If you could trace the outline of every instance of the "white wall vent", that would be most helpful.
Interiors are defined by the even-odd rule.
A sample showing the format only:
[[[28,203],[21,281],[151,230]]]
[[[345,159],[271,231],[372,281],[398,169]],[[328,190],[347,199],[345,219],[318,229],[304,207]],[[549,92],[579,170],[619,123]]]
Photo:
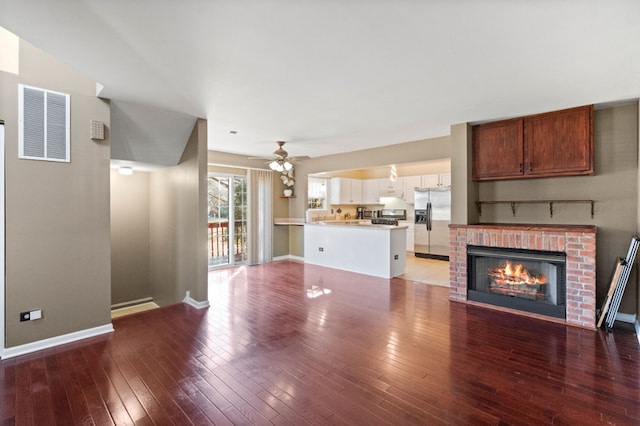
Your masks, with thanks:
[[[61,162],[70,162],[70,95],[23,85],[19,85],[19,158]]]

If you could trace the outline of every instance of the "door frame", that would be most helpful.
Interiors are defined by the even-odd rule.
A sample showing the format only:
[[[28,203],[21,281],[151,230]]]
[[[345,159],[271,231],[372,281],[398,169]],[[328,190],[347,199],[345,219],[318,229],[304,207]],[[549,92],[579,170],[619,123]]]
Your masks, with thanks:
[[[5,347],[5,313],[6,309],[5,304],[5,224],[5,158],[4,121],[0,120],[0,359],[3,358]]]
[[[235,180],[237,178],[243,179],[246,185],[248,177],[245,175],[230,173],[219,173],[214,171],[207,173],[207,178],[216,177],[224,178],[228,179],[228,195],[229,199],[228,212],[229,217],[228,238],[228,246],[229,258],[228,263],[214,266],[208,266],[209,270],[231,267],[248,263],[248,259],[240,262],[236,262],[233,244],[233,240],[235,239],[235,227],[230,224],[235,223],[232,218],[235,214],[235,209],[236,209],[234,196]],[[207,206],[208,204],[208,195],[207,197]],[[208,184],[208,178],[207,180],[207,186]]]

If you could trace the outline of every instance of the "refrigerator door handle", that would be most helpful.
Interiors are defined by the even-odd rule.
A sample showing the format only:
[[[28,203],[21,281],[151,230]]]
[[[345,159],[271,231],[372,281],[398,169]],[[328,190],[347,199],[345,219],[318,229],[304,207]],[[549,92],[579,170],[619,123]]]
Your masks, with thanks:
[[[432,230],[432,206],[430,202],[427,205],[427,230],[430,231]]]

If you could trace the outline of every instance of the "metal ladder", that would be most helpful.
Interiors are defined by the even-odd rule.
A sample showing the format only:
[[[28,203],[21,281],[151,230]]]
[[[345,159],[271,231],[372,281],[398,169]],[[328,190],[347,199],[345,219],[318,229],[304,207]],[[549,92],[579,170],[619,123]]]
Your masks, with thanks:
[[[610,307],[606,315],[606,325],[609,330],[613,328],[618,311],[631,271],[640,243],[640,237],[637,236],[632,237],[628,252],[613,296],[611,302]]]

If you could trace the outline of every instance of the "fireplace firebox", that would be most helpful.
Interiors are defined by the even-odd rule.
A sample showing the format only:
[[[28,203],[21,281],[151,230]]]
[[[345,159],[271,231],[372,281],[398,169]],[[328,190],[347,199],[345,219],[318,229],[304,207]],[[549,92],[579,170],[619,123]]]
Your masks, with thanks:
[[[566,254],[562,252],[553,252],[523,249],[467,245],[468,285],[467,296],[469,300],[558,318],[566,319]]]

